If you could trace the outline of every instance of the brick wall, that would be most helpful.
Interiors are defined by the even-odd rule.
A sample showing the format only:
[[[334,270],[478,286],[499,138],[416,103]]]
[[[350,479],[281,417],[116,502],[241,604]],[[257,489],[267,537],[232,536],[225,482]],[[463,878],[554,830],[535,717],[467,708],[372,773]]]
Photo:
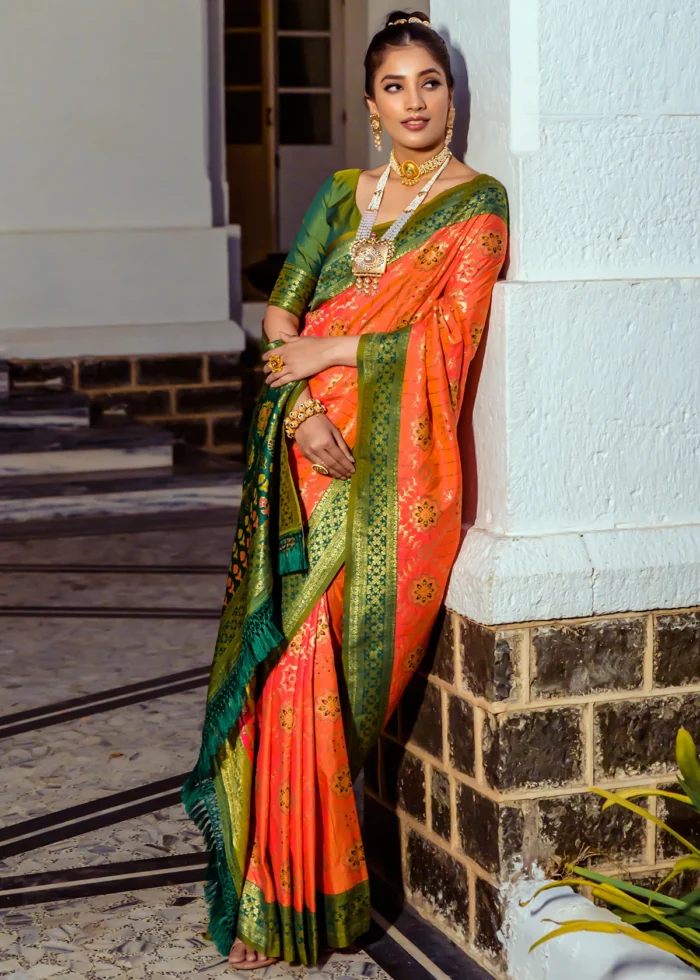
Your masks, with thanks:
[[[51,390],[70,390],[88,394],[94,417],[106,420],[109,415],[129,415],[138,421],[153,424],[171,431],[180,439],[197,447],[238,458],[242,456],[249,410],[262,380],[255,350],[243,353],[219,353],[117,358],[86,358],[58,361],[15,361],[10,364],[11,389],[17,391],[39,387]]]
[[[519,859],[549,865],[582,857],[586,848],[596,853],[589,860],[602,867],[628,868],[640,879],[658,881],[677,853],[675,841],[660,833],[649,821],[616,807],[602,814],[600,800],[586,792],[588,786],[668,785],[673,783],[675,733],[682,723],[700,740],[700,608],[487,628],[448,612],[437,626],[435,642],[366,770],[366,829],[368,858],[374,871],[404,889],[408,900],[485,964],[494,974],[501,975],[498,885]],[[684,815],[679,807],[667,816],[680,828]],[[651,801],[652,810],[666,816],[665,804]]]

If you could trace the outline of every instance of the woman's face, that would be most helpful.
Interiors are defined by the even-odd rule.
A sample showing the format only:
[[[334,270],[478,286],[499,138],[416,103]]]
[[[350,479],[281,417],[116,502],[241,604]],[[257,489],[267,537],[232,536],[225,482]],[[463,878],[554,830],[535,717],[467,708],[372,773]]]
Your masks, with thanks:
[[[418,43],[390,48],[375,75],[373,99],[368,97],[369,111],[379,113],[384,131],[392,138],[394,145],[411,150],[430,149],[444,143],[448,113],[451,103],[451,95],[444,72],[425,47]]]

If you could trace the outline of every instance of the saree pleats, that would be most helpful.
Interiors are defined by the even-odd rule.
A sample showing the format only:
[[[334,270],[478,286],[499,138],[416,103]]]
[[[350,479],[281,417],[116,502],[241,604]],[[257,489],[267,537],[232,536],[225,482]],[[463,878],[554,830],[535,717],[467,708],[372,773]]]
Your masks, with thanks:
[[[377,295],[366,296],[347,279],[353,205],[345,172],[323,186],[271,299],[290,311],[311,304],[303,329],[306,336],[360,335],[357,367],[331,367],[308,380],[312,396],[321,400],[356,458],[353,479],[343,482],[316,473],[295,443],[286,444],[280,422],[305,383],[261,391],[251,425],[242,501],[210,683],[200,758],[182,793],[188,811],[203,832],[209,853],[210,936],[224,955],[237,936],[262,953],[314,965],[322,948],[348,946],[370,927],[369,884],[352,784],[423,656],[460,541],[461,471],[456,431],[468,368],[478,345],[507,240],[504,190],[491,178],[479,178],[420,209],[407,227]]]

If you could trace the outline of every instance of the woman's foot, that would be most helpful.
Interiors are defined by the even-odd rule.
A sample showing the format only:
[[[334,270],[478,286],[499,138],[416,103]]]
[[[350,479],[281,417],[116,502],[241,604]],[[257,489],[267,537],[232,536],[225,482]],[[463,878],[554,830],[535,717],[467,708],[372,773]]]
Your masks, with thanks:
[[[241,970],[253,970],[266,967],[275,963],[278,959],[268,957],[246,946],[242,940],[236,939],[231,949],[229,956],[229,964],[236,969]]]

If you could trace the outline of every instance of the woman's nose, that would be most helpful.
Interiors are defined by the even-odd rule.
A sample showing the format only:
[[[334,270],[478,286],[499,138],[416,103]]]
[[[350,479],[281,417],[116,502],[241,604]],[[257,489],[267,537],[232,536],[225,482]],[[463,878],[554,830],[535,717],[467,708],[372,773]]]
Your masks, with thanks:
[[[420,87],[413,90],[407,88],[406,95],[406,100],[405,107],[407,112],[416,112],[424,110],[426,106]]]

